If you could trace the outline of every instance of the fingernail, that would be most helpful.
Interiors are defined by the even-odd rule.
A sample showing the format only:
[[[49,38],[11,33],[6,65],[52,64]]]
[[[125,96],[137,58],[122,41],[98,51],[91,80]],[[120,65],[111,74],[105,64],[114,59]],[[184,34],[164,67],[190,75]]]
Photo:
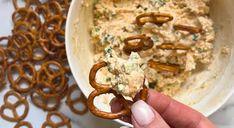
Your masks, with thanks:
[[[147,105],[144,101],[140,100],[141,101],[137,101],[136,104],[135,102],[131,108],[132,113],[134,118],[139,125],[141,126],[145,126],[149,124],[153,121],[155,116],[154,113],[148,105],[148,103]]]

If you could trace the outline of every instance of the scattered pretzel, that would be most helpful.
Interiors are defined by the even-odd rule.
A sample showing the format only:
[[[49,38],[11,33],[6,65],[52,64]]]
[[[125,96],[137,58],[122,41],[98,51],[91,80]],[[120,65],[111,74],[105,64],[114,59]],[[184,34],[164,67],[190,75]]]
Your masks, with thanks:
[[[33,104],[42,109],[46,111],[54,111],[58,109],[60,105],[60,100],[61,100],[59,96],[58,95],[54,95],[46,96],[41,92],[39,90],[35,89],[30,95],[30,97],[32,101]]]
[[[137,52],[143,50],[147,50],[153,47],[153,42],[151,38],[145,35],[135,35],[137,36],[132,36],[125,39],[124,41],[125,45],[123,49],[126,53]]]
[[[102,118],[109,119],[115,119],[119,118],[123,116],[129,115],[131,113],[130,108],[130,106],[122,95],[118,94],[117,93],[117,92],[112,89],[111,85],[107,85],[98,83],[96,81],[96,74],[98,71],[100,69],[108,65],[107,64],[106,62],[101,62],[99,63],[94,65],[91,70],[89,76],[89,81],[91,85],[95,90],[89,95],[87,104],[90,111],[95,115]],[[115,95],[115,97],[119,98],[122,102],[124,105],[124,109],[117,113],[105,112],[100,110],[94,105],[94,101],[95,97],[96,97],[103,94],[109,94],[107,93],[111,93]],[[147,88],[144,86],[140,93],[140,99],[145,101],[147,97]]]
[[[177,65],[173,65],[162,63],[161,63],[151,60],[148,61],[148,66],[156,70],[161,71],[170,72],[175,74],[179,73],[180,69],[181,68]]]
[[[4,104],[1,106],[0,111],[1,117],[6,120],[12,122],[18,122],[22,120],[27,116],[29,109],[29,105],[26,99],[18,93],[13,91],[8,91],[4,96]],[[16,109],[21,105],[24,105],[25,109],[24,107],[23,114],[19,115]],[[11,103],[9,100],[10,95],[11,96],[13,96],[18,99],[17,100],[15,103]],[[12,111],[13,115],[13,116],[6,115],[4,112],[6,109],[7,111],[7,109]]]
[[[86,103],[87,100],[78,87],[79,86],[75,84],[73,85],[69,88],[69,90],[67,96],[66,103],[72,112],[78,115],[82,115],[86,113],[88,110]],[[72,93],[76,93],[74,92],[79,93],[81,94],[77,97],[73,99],[72,98]],[[77,104],[83,104],[84,108],[80,109],[76,108],[75,105]],[[77,92],[78,91],[80,92]]]
[[[0,48],[0,88],[4,86],[6,84],[5,77],[7,64],[5,50],[2,48]]]
[[[47,128],[49,127],[53,128],[57,128],[64,127],[71,128],[71,126],[70,119],[69,119],[62,113],[55,111],[51,112],[49,112],[46,119],[46,122],[43,123],[42,128]],[[52,119],[53,116],[55,116],[59,118],[60,118],[61,121],[59,122],[54,122]]]
[[[18,122],[14,127],[15,128],[23,128],[21,127],[25,128],[25,127],[29,128],[33,128],[31,124],[31,123],[24,121],[20,121],[22,122]]]
[[[163,43],[163,44],[156,46],[156,48],[166,50],[189,50],[190,48],[191,47],[182,44],[178,44],[168,43]]]
[[[189,26],[177,24],[173,26],[175,30],[178,30],[185,31],[189,32],[193,34],[198,33],[200,33],[204,30],[202,28],[198,27]]]
[[[25,62],[21,64],[11,64],[8,68],[8,72],[7,76],[12,88],[16,91],[20,93],[26,93],[30,92],[33,88],[35,83],[36,83],[36,71],[33,65],[29,63]],[[26,81],[27,87],[22,89],[21,84],[25,84]],[[16,74],[19,76],[15,79],[13,79],[13,77]],[[23,82],[25,83],[20,83]],[[14,71],[16,72],[13,72]],[[28,76],[29,75],[31,76]]]
[[[173,16],[169,14],[165,13],[147,12],[149,13],[144,13],[139,15],[139,16],[136,17],[136,21],[137,25],[141,26],[145,24],[146,23],[153,23],[157,25],[161,25],[170,21],[173,20]]]

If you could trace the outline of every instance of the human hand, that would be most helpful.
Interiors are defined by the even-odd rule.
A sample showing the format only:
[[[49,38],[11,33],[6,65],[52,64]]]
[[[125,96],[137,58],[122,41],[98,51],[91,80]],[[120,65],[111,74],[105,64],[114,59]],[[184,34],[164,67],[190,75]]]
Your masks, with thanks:
[[[132,113],[132,115],[127,117],[122,117],[121,120],[128,122],[133,124],[134,128],[216,128],[216,126],[207,118],[200,113],[185,105],[176,101],[169,97],[161,94],[153,90],[149,90],[147,102],[146,104],[144,101],[138,101],[132,105],[131,109]],[[111,103],[112,111],[112,112],[116,112],[120,111],[123,107],[122,103],[117,99],[113,99]]]

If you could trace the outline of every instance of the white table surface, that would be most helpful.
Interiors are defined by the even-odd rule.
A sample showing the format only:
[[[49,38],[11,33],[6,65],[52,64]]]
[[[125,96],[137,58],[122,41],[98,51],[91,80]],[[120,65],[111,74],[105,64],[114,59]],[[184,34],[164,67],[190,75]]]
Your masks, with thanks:
[[[72,123],[74,128],[118,128],[121,126],[114,122],[101,119],[96,119],[98,118],[94,117],[89,113],[84,116],[78,116],[71,113],[68,108],[64,105],[63,104],[60,110],[72,119]],[[219,128],[234,128],[234,95],[233,95],[226,104],[215,113],[209,117]],[[13,7],[11,3],[11,0],[0,0],[0,36],[5,36],[10,34],[12,28],[11,15],[13,11]],[[30,110],[28,115],[26,119],[24,120],[31,122],[33,126],[33,128],[40,128],[46,117],[46,113],[32,105],[30,105]],[[0,118],[0,127],[3,128],[11,128],[16,124],[14,123],[10,123]],[[4,104],[3,103],[3,96],[5,93],[7,89],[0,91],[0,105]],[[29,102],[31,104],[30,99]]]

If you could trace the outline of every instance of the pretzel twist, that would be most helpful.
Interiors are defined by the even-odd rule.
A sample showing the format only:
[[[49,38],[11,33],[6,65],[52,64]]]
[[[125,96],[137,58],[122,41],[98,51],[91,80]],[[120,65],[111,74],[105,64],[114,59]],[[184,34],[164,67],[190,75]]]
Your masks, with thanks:
[[[137,52],[141,51],[142,50],[147,50],[152,48],[153,46],[153,42],[151,38],[143,34],[144,35],[138,35],[129,37],[124,40],[125,45],[123,49],[126,53]]]
[[[16,91],[20,93],[27,93],[31,91],[34,86],[34,85],[36,82],[36,71],[34,67],[31,63],[23,62],[25,63],[19,64],[11,64],[8,68],[8,74],[7,74],[9,82],[10,82],[12,88]],[[27,87],[22,89],[21,84],[25,84],[26,83],[22,83],[20,82],[25,81],[27,83]],[[16,74],[18,74],[18,77],[15,79],[12,77]],[[27,74],[28,72],[30,75],[29,77]],[[14,71],[16,72],[13,72]]]
[[[96,74],[98,71],[100,69],[108,65],[107,64],[106,62],[101,62],[96,64],[92,67],[92,68],[89,75],[89,81],[91,85],[95,90],[89,95],[87,104],[90,111],[95,115],[102,118],[109,119],[115,119],[119,118],[123,116],[129,115],[131,113],[130,108],[130,106],[123,96],[119,94],[114,90],[112,89],[111,85],[107,85],[98,83],[96,81]],[[94,105],[94,101],[95,97],[96,97],[103,94],[109,94],[107,93],[111,93],[113,94],[123,103],[124,109],[119,112],[116,113],[106,112],[100,110]],[[144,85],[144,87],[140,94],[141,94],[140,97],[142,100],[146,100],[147,96],[147,89]]]
[[[86,104],[87,100],[78,87],[78,85],[74,84],[76,85],[72,85],[69,89],[67,96],[66,103],[72,112],[76,114],[81,115],[85,114],[88,110],[87,106]],[[73,99],[72,98],[72,93],[78,92],[76,91],[79,91],[80,95],[77,97]],[[82,109],[78,109],[74,106],[77,104],[83,104],[84,108]]]
[[[20,95],[20,94],[13,91],[8,91],[4,96],[4,104],[1,106],[0,111],[1,117],[6,120],[12,122],[17,122],[22,120],[27,116],[29,109],[29,105],[26,99]],[[17,111],[17,109],[20,105],[24,105],[24,109],[23,114],[19,115]],[[18,99],[17,100],[15,103],[11,103],[9,100],[10,95],[11,96],[13,96]],[[6,115],[4,112],[6,109],[11,110],[13,114],[13,116]]]
[[[46,119],[46,122],[43,123],[42,128],[46,128],[48,127],[55,128],[64,127],[66,126],[67,128],[71,128],[71,124],[69,119],[63,114],[59,112],[55,111],[51,112],[49,112]],[[59,118],[60,118],[61,121],[59,122],[54,122],[52,119],[53,116],[55,116]]]
[[[165,13],[147,12],[149,13],[144,13],[139,15],[139,16],[136,17],[136,21],[137,25],[141,26],[145,24],[146,23],[152,23],[157,25],[161,25],[170,21],[173,20],[173,16],[169,14]]]

